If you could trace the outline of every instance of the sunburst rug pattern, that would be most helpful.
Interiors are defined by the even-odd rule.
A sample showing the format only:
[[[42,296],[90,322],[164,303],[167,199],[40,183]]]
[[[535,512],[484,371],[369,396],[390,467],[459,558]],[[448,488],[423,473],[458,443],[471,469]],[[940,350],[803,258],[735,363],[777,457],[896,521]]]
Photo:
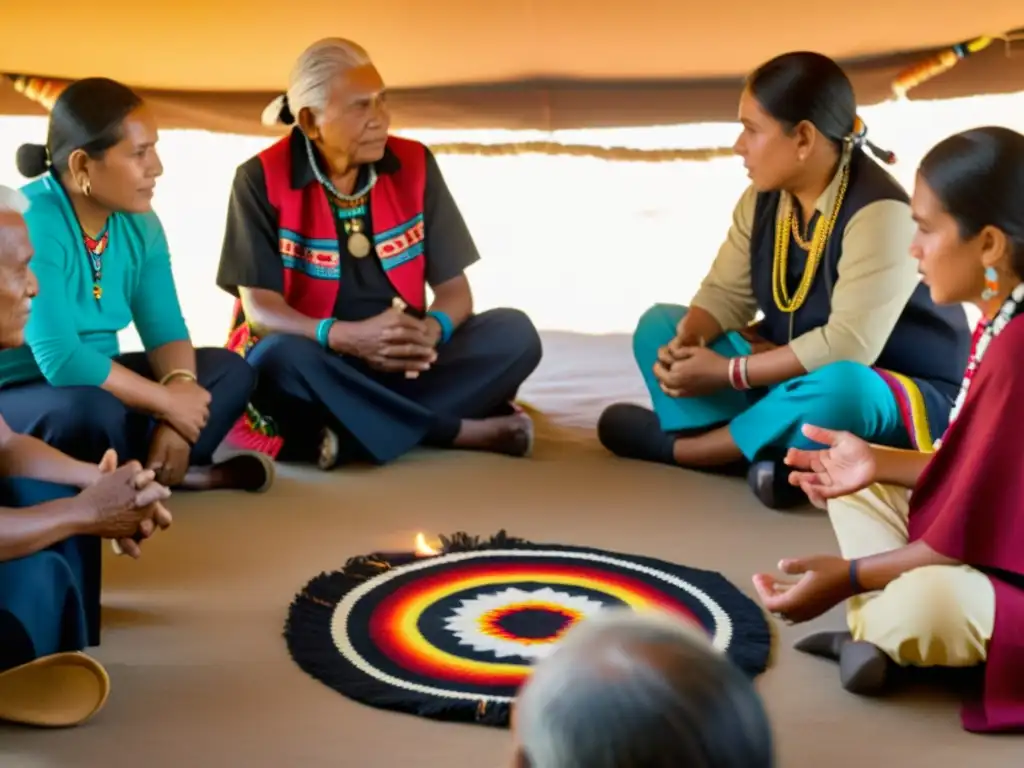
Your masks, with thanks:
[[[574,624],[609,607],[669,611],[704,628],[714,646],[752,677],[767,667],[771,646],[769,625],[761,608],[720,574],[635,555],[556,544],[535,544],[500,533],[486,540],[461,533],[443,538],[437,554],[375,553],[351,558],[342,569],[314,577],[292,602],[284,634],[293,659],[307,673],[347,697],[367,705],[438,719],[507,727],[513,699],[535,662],[555,650],[560,637]]]

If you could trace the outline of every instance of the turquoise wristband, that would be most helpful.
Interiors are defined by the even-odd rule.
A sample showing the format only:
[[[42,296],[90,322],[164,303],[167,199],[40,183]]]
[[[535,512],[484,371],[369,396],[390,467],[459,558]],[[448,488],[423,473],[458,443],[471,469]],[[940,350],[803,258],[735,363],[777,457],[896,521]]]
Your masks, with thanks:
[[[329,346],[329,334],[331,329],[336,321],[334,318],[326,318],[328,319],[321,320],[317,327],[316,336],[318,342],[323,348],[327,349]]]
[[[426,315],[435,319],[441,327],[442,333],[441,342],[444,343],[448,342],[454,331],[454,324],[447,314],[438,310],[429,310]]]

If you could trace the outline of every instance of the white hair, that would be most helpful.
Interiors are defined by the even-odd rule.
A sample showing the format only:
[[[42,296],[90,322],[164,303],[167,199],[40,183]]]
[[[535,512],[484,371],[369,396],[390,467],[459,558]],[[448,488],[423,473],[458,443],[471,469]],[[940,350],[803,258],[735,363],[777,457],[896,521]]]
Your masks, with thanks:
[[[516,699],[515,711],[519,767],[526,768],[615,768],[621,766],[712,768],[770,768],[774,765],[771,731],[764,708],[750,680],[696,628],[666,613],[634,613],[626,609],[609,609],[572,627],[551,655],[538,664]]]
[[[28,210],[30,206],[28,198],[19,190],[2,185],[0,185],[0,213],[15,213],[23,216]]]
[[[330,95],[331,84],[337,76],[349,70],[370,64],[371,59],[367,51],[354,42],[341,38],[325,38],[310,45],[298,58],[291,71],[286,95],[279,96],[271,102],[263,112],[262,121],[264,125],[274,125],[283,122],[285,103],[288,111],[296,122],[301,109],[308,108],[318,115],[325,107]]]

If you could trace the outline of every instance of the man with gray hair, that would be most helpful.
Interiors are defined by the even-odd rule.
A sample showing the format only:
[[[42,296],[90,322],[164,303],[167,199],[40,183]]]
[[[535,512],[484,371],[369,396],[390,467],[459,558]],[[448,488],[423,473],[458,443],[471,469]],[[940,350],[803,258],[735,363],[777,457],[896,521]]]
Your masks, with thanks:
[[[638,613],[613,608],[577,624],[565,636],[553,654],[538,664],[518,696],[513,715],[515,746],[513,768],[773,768],[774,750],[770,725],[761,701],[748,677],[708,642],[698,629],[667,615]]]
[[[291,133],[239,167],[233,186],[217,284],[237,298],[229,346],[245,356],[259,374],[251,410],[229,439],[236,445],[294,459],[315,459],[324,470],[350,459],[386,464],[422,444],[525,456],[532,447],[532,421],[514,402],[520,385],[541,361],[541,343],[535,327],[523,312],[505,307],[476,313],[466,270],[481,257],[432,153],[421,143],[391,135],[384,83],[366,51],[351,41],[332,37],[312,44],[296,61],[287,91],[266,109],[265,121],[291,126]]]
[[[23,215],[29,209],[29,200],[18,190],[0,185],[0,349],[21,346],[24,342],[24,330],[32,300],[38,291],[38,285],[29,267],[32,249]]]
[[[110,687],[107,675],[100,663],[79,651],[99,642],[101,538],[119,540],[125,553],[138,557],[141,541],[172,522],[161,502],[170,493],[135,461],[118,468],[116,455],[110,450],[98,466],[80,462],[29,436],[15,433],[0,416],[0,719],[39,726],[67,726],[85,721],[104,705]],[[30,265],[33,249],[23,216],[30,206],[23,193],[0,185],[0,348],[22,346],[32,300],[39,290]]]

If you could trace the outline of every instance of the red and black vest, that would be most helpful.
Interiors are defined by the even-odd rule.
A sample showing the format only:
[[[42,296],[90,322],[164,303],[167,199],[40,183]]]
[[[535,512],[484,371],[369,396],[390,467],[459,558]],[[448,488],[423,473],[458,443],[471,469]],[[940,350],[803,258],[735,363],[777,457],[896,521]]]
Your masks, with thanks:
[[[284,271],[284,297],[289,306],[312,318],[325,319],[333,315],[339,289],[341,255],[335,218],[323,186],[315,182],[297,188],[292,185],[293,161],[307,162],[306,157],[293,158],[296,143],[288,135],[259,154],[266,181],[267,196],[278,217],[278,247]],[[395,172],[381,173],[370,193],[370,218],[373,227],[372,242],[383,269],[395,290],[410,307],[420,311],[426,310],[424,198],[426,186],[426,149],[420,142],[389,136],[387,147],[399,162]],[[271,424],[250,407],[227,438],[234,446],[259,450],[276,457],[283,443]],[[250,330],[239,300],[235,302],[234,321],[226,346],[244,356],[259,340]]]

